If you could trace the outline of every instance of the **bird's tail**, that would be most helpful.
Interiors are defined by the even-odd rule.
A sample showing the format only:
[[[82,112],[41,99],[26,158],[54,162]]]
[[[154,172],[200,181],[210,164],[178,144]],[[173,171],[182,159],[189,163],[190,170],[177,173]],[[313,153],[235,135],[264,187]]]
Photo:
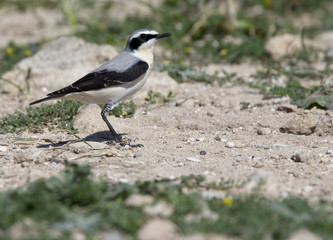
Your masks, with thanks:
[[[42,102],[56,98],[58,97],[56,96],[50,96],[43,98],[35,101],[29,104],[30,105],[32,105]]]

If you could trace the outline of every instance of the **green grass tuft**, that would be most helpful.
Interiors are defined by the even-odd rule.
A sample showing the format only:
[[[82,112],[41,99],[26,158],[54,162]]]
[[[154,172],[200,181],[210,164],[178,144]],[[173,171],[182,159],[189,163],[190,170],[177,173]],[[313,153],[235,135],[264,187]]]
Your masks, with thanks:
[[[66,101],[59,101],[55,104],[45,105],[44,104],[38,107],[30,107],[26,108],[26,113],[24,113],[17,111],[12,115],[8,115],[0,119],[0,133],[12,133],[27,130],[37,133],[38,132],[42,132],[44,128],[48,128],[51,130],[56,128],[67,129],[73,131],[75,130],[73,124],[73,118],[77,113],[79,109],[83,104],[77,101],[64,100]]]
[[[170,91],[167,96],[165,96],[158,92],[154,92],[150,90],[148,93],[147,97],[145,97],[145,102],[146,100],[148,104],[165,103],[169,102],[169,101],[175,97],[171,91]]]
[[[109,113],[111,115],[113,115],[117,117],[128,118],[129,118],[133,117],[136,111],[136,106],[132,100],[129,102],[121,103],[117,106],[112,109]]]
[[[230,74],[224,72],[225,76],[224,77],[220,77],[215,74],[216,75],[211,75],[201,71],[192,69],[192,68],[184,65],[174,64],[169,64],[159,68],[158,70],[163,71],[167,71],[170,77],[174,78],[178,83],[188,82],[193,81],[197,82],[201,82],[209,84],[215,82],[217,82],[221,84],[227,82],[235,81],[240,79],[234,73]]]
[[[59,129],[65,129],[70,130],[71,133],[76,133],[74,126],[73,118],[78,112],[83,103],[78,101],[66,100],[62,100],[64,101],[59,101],[55,104],[42,105],[38,107],[30,107],[26,108],[26,112],[24,113],[17,111],[13,114],[5,116],[0,119],[0,133],[12,133],[27,130],[31,132],[37,133],[41,133],[45,127],[51,130],[58,128]],[[110,112],[111,115],[115,115],[117,117],[131,117],[135,114],[136,106],[131,100],[129,103],[121,103]]]

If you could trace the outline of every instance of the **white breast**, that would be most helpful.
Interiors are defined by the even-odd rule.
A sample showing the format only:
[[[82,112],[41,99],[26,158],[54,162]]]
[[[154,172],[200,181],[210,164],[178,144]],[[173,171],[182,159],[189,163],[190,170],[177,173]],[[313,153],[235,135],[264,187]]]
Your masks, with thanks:
[[[96,90],[81,92],[69,94],[63,97],[65,99],[74,99],[83,102],[87,103],[104,104],[113,102],[114,103],[124,100],[139,91],[143,86],[146,82],[151,72],[151,68],[149,68],[145,75],[135,81],[128,83],[122,84],[118,86],[105,88]]]

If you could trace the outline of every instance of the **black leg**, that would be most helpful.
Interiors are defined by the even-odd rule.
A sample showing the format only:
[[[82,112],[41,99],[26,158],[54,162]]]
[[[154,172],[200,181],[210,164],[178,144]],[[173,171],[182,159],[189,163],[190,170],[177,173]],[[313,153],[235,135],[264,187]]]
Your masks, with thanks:
[[[106,104],[102,110],[101,115],[103,120],[104,120],[108,127],[113,137],[116,142],[121,142],[122,140],[121,135],[117,134],[113,127],[111,125],[107,118],[108,114],[109,111],[113,109],[116,105],[114,104]]]

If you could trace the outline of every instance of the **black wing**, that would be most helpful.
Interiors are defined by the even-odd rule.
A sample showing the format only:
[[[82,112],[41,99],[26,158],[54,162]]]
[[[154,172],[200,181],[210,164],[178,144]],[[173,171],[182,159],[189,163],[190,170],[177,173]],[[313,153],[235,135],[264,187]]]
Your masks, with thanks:
[[[93,72],[86,75],[72,84],[66,87],[56,91],[48,94],[47,96],[53,97],[63,96],[69,93],[79,92],[86,91],[102,89],[102,88],[114,86],[133,81],[145,74],[149,67],[147,63],[143,61],[139,61],[131,67],[127,69],[127,70],[123,72],[109,71],[106,69],[97,72]]]

